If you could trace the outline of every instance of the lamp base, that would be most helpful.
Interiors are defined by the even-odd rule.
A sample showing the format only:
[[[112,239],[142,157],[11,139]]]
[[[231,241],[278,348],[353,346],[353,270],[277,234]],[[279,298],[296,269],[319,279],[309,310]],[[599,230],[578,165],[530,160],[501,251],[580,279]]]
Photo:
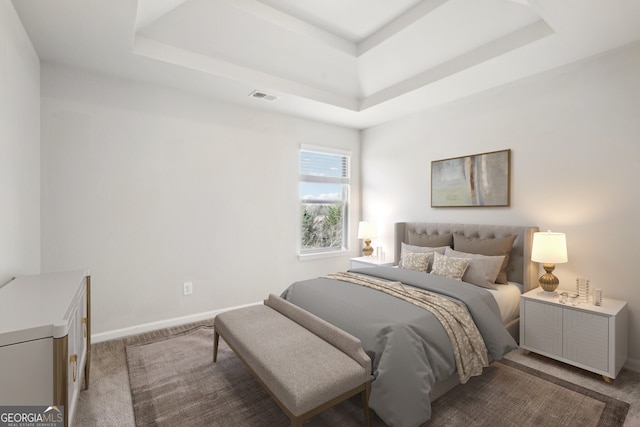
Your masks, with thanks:
[[[543,264],[543,267],[547,274],[543,274],[539,279],[539,283],[540,287],[547,292],[554,292],[559,284],[559,280],[556,276],[551,273],[555,268],[555,264]]]
[[[369,239],[365,239],[364,242],[365,242],[365,246],[363,247],[362,252],[364,256],[370,256],[372,255],[374,250],[372,246],[370,246],[371,240]]]

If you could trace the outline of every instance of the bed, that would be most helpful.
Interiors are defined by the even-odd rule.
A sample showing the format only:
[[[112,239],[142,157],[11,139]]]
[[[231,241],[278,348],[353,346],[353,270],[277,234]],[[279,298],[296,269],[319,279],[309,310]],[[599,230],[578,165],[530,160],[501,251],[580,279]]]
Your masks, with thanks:
[[[518,309],[519,295],[537,286],[538,265],[530,260],[531,242],[537,227],[434,223],[403,222],[395,224],[395,268],[381,267],[358,269],[294,283],[281,294],[284,298],[359,338],[364,349],[371,358],[373,380],[369,405],[388,426],[419,426],[430,418],[432,401],[471,376],[479,375],[490,359],[499,359],[517,346],[519,319]],[[443,321],[441,306],[452,306],[457,313],[453,320]],[[435,308],[425,309],[432,299],[438,303]],[[479,345],[476,336],[481,336]]]

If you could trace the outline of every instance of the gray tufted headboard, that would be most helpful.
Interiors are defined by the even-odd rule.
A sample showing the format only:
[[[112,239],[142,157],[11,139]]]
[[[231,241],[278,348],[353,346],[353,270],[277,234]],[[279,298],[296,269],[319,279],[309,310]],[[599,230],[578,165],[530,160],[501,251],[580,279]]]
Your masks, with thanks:
[[[533,233],[539,231],[538,227],[524,226],[494,225],[464,224],[411,222],[400,222],[395,224],[395,265],[400,261],[401,251],[401,242],[409,243],[409,231],[424,234],[438,234],[459,233],[469,237],[489,238],[498,237],[517,236],[513,244],[507,271],[509,281],[522,283],[526,292],[538,286],[538,263],[531,262],[531,252]]]

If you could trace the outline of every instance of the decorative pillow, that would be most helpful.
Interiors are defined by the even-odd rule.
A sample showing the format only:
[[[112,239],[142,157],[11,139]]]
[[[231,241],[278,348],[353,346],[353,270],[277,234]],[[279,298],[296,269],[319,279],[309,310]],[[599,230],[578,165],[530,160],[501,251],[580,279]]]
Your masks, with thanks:
[[[450,246],[434,247],[427,247],[410,245],[403,242],[401,242],[401,259],[400,257],[399,267],[403,267],[404,254],[408,252],[421,253],[428,253],[437,252],[444,255],[446,249]],[[425,271],[429,272],[431,269],[433,257],[429,263],[428,269]]]
[[[434,260],[431,274],[442,276],[461,281],[465,271],[469,265],[471,260],[470,258],[458,258],[450,257],[434,252]]]
[[[490,256],[505,256],[499,273],[495,282],[502,284],[507,283],[507,267],[509,263],[510,253],[514,242],[517,236],[500,237],[490,238],[468,237],[457,233],[453,235],[454,244],[452,248],[458,251],[469,253],[480,254]]]
[[[406,269],[417,271],[425,272],[426,273],[431,262],[434,252],[422,253],[410,252],[406,252],[403,256],[401,268]]]
[[[500,270],[505,256],[489,256],[477,254],[471,254],[453,250],[449,248],[445,252],[446,256],[461,258],[469,258],[471,261],[462,278],[462,281],[486,288],[491,289],[497,289],[494,284]]]
[[[427,233],[420,234],[413,231],[408,231],[408,242],[410,245],[436,247],[447,246],[451,246],[453,242],[453,235],[449,233],[450,234],[425,234]]]

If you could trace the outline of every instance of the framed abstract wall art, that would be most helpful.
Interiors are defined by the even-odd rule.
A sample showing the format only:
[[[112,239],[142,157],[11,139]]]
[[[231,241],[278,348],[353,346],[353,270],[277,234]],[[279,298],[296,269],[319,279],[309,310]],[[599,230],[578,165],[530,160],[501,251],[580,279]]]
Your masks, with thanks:
[[[431,162],[431,207],[489,207],[510,206],[510,157],[511,149],[504,150],[434,161]]]

